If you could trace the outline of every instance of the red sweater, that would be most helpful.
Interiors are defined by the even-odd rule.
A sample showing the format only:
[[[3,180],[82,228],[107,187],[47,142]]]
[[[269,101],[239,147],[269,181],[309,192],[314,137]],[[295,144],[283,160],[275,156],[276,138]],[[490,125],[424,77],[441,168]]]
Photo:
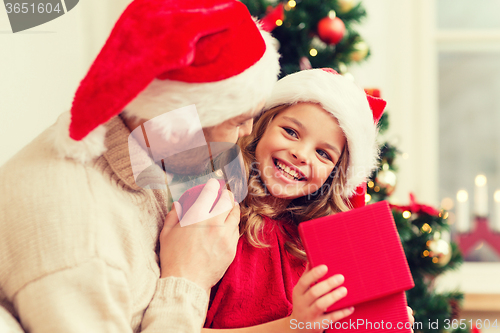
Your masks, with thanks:
[[[237,328],[257,325],[285,317],[292,313],[292,290],[305,269],[305,261],[296,258],[285,250],[286,235],[279,229],[284,228],[293,236],[297,237],[297,229],[282,222],[265,218],[265,223],[263,236],[269,248],[255,248],[247,241],[246,236],[240,238],[235,259],[217,285],[212,288],[208,313],[204,328]]]

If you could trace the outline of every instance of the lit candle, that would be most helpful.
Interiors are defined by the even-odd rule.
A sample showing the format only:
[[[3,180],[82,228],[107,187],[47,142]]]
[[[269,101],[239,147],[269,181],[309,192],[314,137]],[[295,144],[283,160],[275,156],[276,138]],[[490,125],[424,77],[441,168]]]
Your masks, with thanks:
[[[496,231],[500,232],[500,190],[496,190],[494,194],[495,208],[495,220],[493,226]]]
[[[476,216],[485,217],[488,215],[488,201],[487,184],[487,180],[484,175],[480,174],[475,177],[475,182],[474,205],[474,213]]]
[[[469,208],[468,195],[467,191],[463,190],[458,190],[456,198],[457,198],[456,213],[456,223],[457,231],[461,233],[469,232],[470,227],[470,217]]]

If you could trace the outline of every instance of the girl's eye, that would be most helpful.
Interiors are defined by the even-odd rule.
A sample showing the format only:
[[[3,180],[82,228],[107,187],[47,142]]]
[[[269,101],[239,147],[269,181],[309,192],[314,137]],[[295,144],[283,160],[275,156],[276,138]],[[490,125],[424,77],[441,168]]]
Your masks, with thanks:
[[[299,137],[298,136],[296,132],[292,129],[284,127],[283,129],[287,132],[287,134],[295,138]]]
[[[331,160],[331,158],[328,153],[323,150],[317,150],[317,153],[322,157],[326,159]]]

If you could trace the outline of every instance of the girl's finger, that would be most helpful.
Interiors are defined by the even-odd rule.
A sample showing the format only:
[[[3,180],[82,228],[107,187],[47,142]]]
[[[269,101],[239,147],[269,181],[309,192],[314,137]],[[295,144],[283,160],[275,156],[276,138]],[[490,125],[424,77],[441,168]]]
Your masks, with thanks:
[[[349,307],[351,308],[346,308],[332,312],[327,314],[323,317],[320,319],[324,320],[325,319],[329,321],[336,322],[343,319],[348,316],[352,314],[354,311],[354,307]]]
[[[326,265],[320,265],[315,267],[309,271],[304,272],[297,284],[293,292],[301,295],[305,294],[312,284],[317,281],[327,273],[328,269]]]
[[[407,305],[407,310],[410,323],[412,323],[413,325],[414,321],[413,310],[408,306]]]
[[[344,282],[344,278],[341,274],[337,274],[311,287],[306,293],[305,301],[307,305],[309,305],[315,302],[321,297],[339,286]]]
[[[343,298],[347,295],[347,289],[344,287],[340,287],[325,295],[317,300],[312,305],[313,311],[317,311],[317,313],[321,313],[326,312],[327,308],[329,307]]]

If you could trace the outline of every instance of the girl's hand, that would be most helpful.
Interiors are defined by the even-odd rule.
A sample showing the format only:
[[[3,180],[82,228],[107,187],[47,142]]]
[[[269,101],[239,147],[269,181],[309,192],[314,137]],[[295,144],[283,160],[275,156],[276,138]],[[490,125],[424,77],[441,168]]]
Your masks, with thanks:
[[[413,329],[414,322],[415,320],[414,321],[413,311],[408,305],[407,308],[409,318],[409,322],[410,322],[412,326],[411,331],[412,333],[414,332]]]
[[[339,287],[344,281],[343,275],[334,275],[328,279],[314,285],[313,284],[326,274],[328,270],[327,265],[320,265],[310,270],[308,264],[304,273],[299,280],[293,291],[293,310],[290,318],[290,328],[299,328],[298,332],[319,333],[324,331],[330,323],[338,321],[348,316],[353,313],[354,309],[353,307],[340,310],[329,313],[325,313],[326,309],[347,295],[347,289],[344,287]]]

